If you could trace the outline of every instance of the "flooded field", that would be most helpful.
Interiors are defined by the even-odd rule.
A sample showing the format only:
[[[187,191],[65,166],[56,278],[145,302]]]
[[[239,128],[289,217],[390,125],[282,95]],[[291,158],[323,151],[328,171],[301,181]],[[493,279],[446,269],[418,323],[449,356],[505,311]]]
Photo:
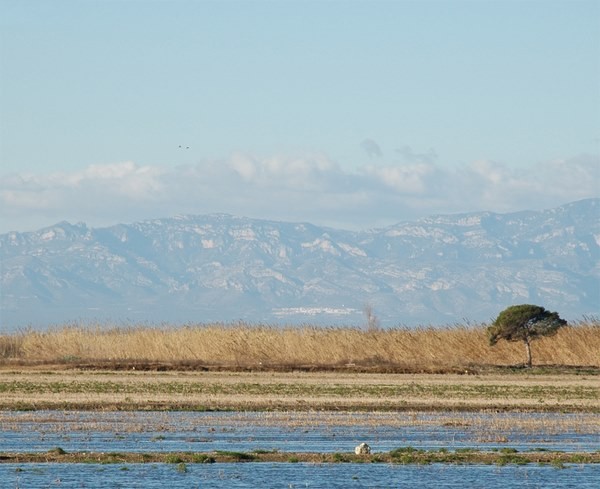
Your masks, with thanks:
[[[165,482],[174,488],[249,488],[350,487],[381,488],[402,487],[497,488],[527,487],[595,489],[600,478],[600,389],[595,375],[541,374],[488,375],[364,374],[324,372],[171,372],[38,370],[32,369],[5,369],[0,384],[0,488],[16,489],[67,488],[164,488]],[[354,448],[364,441],[371,446],[372,454],[354,455]]]
[[[507,458],[508,463],[414,463],[398,458],[393,462],[376,456],[405,446],[409,451],[426,450],[449,453],[473,450],[498,453],[559,452],[597,452],[600,448],[600,415],[589,413],[560,414],[554,413],[460,413],[252,412],[201,413],[187,412],[112,412],[36,411],[36,412],[0,412],[0,453],[44,454],[58,451],[66,453],[100,453],[114,457],[99,463],[21,462],[0,463],[1,487],[25,489],[50,488],[163,488],[166,481],[173,487],[199,488],[228,487],[336,488],[471,487],[501,488],[532,487],[593,489],[600,478],[600,464],[525,463],[521,460]],[[229,463],[188,463],[173,456],[169,463],[128,463],[122,454],[178,453],[288,453],[281,462]],[[345,458],[360,442],[367,442],[375,455],[361,463]],[[305,463],[297,458],[304,452],[332,454],[335,461],[351,463]]]
[[[471,448],[482,450],[510,447],[521,451],[537,449],[583,452],[600,450],[600,415],[589,413],[560,414],[556,413],[415,413],[253,412],[200,413],[188,412],[88,412],[37,411],[33,412],[0,412],[0,452],[35,452],[60,447],[67,451],[121,452],[182,451],[205,452],[217,450],[233,450],[240,451],[273,450],[289,452],[351,452],[358,443],[367,442],[376,453],[406,446],[428,450],[444,448]]]

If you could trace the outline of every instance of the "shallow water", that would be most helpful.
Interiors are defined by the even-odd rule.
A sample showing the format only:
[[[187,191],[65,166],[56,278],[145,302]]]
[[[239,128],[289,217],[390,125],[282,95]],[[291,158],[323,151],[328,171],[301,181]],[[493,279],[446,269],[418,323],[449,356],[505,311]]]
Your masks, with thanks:
[[[37,489],[55,487],[97,489],[109,487],[113,489],[126,488],[163,489],[166,481],[173,488],[306,488],[407,488],[422,487],[458,489],[471,488],[501,489],[522,488],[558,488],[597,489],[600,478],[600,467],[589,465],[582,466],[571,465],[561,470],[546,466],[460,466],[448,465],[408,466],[376,464],[303,464],[240,463],[236,464],[190,464],[185,467],[167,464],[125,465],[49,464],[0,464],[0,482],[3,488]]]
[[[405,414],[339,413],[294,413],[280,414],[256,413],[128,412],[40,412],[2,413],[0,424],[0,451],[36,452],[49,450],[58,446],[67,451],[130,452],[153,451],[186,451],[203,452],[217,450],[251,451],[256,450],[274,450],[294,452],[349,452],[360,442],[368,442],[376,453],[406,446],[422,449],[459,448],[491,449],[509,447],[522,451],[540,448],[565,451],[595,451],[600,449],[600,415],[570,415],[550,413],[460,414],[460,426],[447,426],[448,414],[414,414],[409,422],[400,418]],[[532,422],[535,429],[527,428]]]
[[[600,415],[462,413],[283,413],[101,412],[37,411],[0,413],[0,451],[35,452],[46,451],[59,446],[67,451],[148,452],[232,450],[236,451],[273,450],[292,452],[351,452],[358,443],[367,441],[376,453],[404,446],[427,449],[446,448],[450,450],[461,448],[488,449],[510,447],[525,450],[540,448],[568,451],[594,451],[600,449]],[[453,465],[325,464],[284,463],[150,464],[57,464],[0,464],[0,488],[18,489],[57,488],[164,488],[166,482],[172,488],[386,488],[430,487],[435,488],[558,488],[597,489],[600,478],[600,465],[570,465],[564,470],[530,464],[525,466]]]

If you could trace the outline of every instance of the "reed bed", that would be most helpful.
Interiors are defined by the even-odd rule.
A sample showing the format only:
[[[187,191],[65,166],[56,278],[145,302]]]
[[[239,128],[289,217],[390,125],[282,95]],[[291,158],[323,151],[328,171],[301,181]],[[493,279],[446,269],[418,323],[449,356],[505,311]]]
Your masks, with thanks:
[[[443,327],[398,328],[369,330],[353,327],[289,327],[235,323],[153,327],[149,326],[112,327],[105,325],[70,325],[43,331],[30,330],[9,335],[0,335],[0,360],[30,362],[117,362],[161,362],[175,364],[189,362],[211,366],[255,368],[312,366],[317,367],[350,366],[391,366],[413,370],[439,370],[482,365],[509,366],[523,364],[524,348],[522,343],[501,342],[493,347],[489,346],[485,325],[455,325]],[[600,320],[581,320],[563,328],[555,336],[536,340],[532,345],[534,365],[546,365],[600,367]]]

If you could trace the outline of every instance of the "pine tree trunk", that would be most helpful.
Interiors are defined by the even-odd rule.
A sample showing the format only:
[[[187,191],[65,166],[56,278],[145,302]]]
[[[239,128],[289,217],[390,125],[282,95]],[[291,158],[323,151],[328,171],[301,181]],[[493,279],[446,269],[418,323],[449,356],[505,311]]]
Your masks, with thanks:
[[[530,342],[529,338],[526,338],[525,340],[526,356],[527,360],[526,361],[526,366],[529,368],[533,367],[532,366],[532,358]]]

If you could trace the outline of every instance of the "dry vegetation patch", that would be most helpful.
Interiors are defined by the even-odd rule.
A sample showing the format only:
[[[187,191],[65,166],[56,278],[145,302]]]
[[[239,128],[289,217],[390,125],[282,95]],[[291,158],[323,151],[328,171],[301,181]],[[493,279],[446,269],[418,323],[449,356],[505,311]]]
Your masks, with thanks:
[[[283,327],[239,324],[191,325],[179,327],[108,327],[104,325],[81,327],[74,325],[43,331],[30,331],[9,335],[0,335],[0,362],[16,364],[61,363],[65,364],[132,367],[162,369],[236,369],[269,370],[354,369],[360,371],[429,372],[477,372],[489,365],[509,367],[522,364],[524,358],[523,345],[504,342],[490,348],[485,325],[378,329],[370,331],[347,327],[324,328],[308,326],[300,327]],[[542,365],[600,368],[600,321],[586,320],[562,328],[556,336],[538,340],[533,344],[535,364]]]

